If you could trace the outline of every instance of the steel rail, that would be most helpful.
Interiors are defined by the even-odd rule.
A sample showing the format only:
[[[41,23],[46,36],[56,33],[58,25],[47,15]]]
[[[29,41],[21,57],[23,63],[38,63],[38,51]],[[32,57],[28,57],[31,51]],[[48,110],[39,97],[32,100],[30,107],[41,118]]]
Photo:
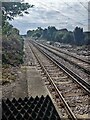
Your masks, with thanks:
[[[71,77],[73,81],[77,83],[79,86],[80,84],[80,87],[84,90],[89,94],[90,94],[90,84],[89,84],[79,76],[68,68],[62,64],[54,58],[47,53],[40,49],[40,47],[36,47],[38,46],[34,44],[36,48],[48,58],[52,61],[53,61],[54,65],[55,64],[61,69],[70,77]]]
[[[83,69],[86,73],[90,75],[90,70],[85,68],[86,67],[84,67],[80,65],[75,63],[76,62],[71,61],[65,57],[64,57],[57,53],[53,51],[41,44],[37,43],[38,45],[42,47],[56,55],[69,62],[73,64],[75,64],[75,66],[77,66],[81,69]],[[73,57],[72,55],[71,57]],[[60,52],[60,51],[59,50],[59,52]],[[90,64],[90,63],[89,62],[89,64]]]
[[[60,48],[56,48],[56,47],[44,44],[44,45],[53,49],[60,52],[72,57],[73,57],[79,60],[88,64],[90,64],[90,61],[80,58],[71,54],[59,49]]]
[[[67,112],[72,120],[77,120],[77,118],[74,114],[69,106],[65,100],[65,99],[61,93],[56,85],[52,79],[44,66],[39,58],[33,50],[31,47],[33,53],[40,65],[47,76],[49,80],[49,81],[53,86],[54,87],[56,92],[58,93],[59,97],[59,99],[60,97],[65,107]],[[52,59],[52,61],[53,61],[53,60]],[[57,64],[57,63],[56,62],[56,64]]]

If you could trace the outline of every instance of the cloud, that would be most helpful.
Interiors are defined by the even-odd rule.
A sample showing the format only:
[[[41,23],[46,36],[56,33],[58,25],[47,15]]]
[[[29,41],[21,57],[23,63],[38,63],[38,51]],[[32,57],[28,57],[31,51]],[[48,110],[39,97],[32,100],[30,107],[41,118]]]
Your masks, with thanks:
[[[35,28],[40,27],[44,28],[50,26],[55,26],[60,29],[61,28],[66,28],[70,30],[72,30],[77,26],[83,27],[85,31],[86,29],[87,31],[87,25],[88,15],[87,10],[83,7],[87,7],[87,3],[84,4],[84,3],[81,4],[76,0],[73,2],[70,1],[72,0],[67,0],[69,2],[65,2],[67,1],[65,0],[62,1],[64,2],[60,2],[60,0],[45,0],[47,1],[43,0],[25,0],[25,1],[30,3],[31,4],[35,5],[34,8],[30,8],[28,11],[29,13],[27,16],[26,13],[23,17],[19,17],[19,16],[14,19],[16,20],[9,22],[12,24],[20,30],[21,34],[24,34],[28,31],[26,30],[33,29],[37,29]]]

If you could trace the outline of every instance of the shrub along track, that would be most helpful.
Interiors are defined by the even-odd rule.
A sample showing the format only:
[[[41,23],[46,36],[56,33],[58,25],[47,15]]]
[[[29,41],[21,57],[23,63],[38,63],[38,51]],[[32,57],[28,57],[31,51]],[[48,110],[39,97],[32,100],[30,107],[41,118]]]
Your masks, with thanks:
[[[89,97],[90,91],[86,86],[79,82],[82,82],[77,80],[79,79],[77,77],[72,75],[65,69],[55,60],[41,49],[40,48],[37,44],[33,43],[33,46],[31,43],[30,46],[34,54],[37,59],[39,65],[42,69],[49,82],[47,85],[52,95],[54,95],[57,102],[59,108],[60,108],[62,115],[68,115],[67,117],[72,119],[73,120],[87,118],[89,119],[88,114],[90,114],[90,106],[89,102],[90,96]],[[90,87],[89,85],[88,87]]]

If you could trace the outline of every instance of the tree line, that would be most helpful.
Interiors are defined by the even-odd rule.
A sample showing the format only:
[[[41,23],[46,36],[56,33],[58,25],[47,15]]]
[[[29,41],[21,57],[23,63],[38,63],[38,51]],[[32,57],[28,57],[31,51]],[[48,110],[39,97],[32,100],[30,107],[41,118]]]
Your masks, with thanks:
[[[27,32],[27,36],[29,37],[31,36],[37,39],[39,38],[40,39],[44,39],[48,41],[58,42],[67,44],[76,45],[89,45],[90,43],[90,35],[89,37],[90,33],[90,32],[85,32],[84,33],[83,28],[77,27],[73,30],[75,31],[69,31],[65,28],[66,29],[61,29],[59,30],[54,27],[55,26],[50,26],[47,28],[43,29],[40,27],[39,27],[35,30],[28,30]]]
[[[23,63],[23,56],[24,54],[23,49],[24,45],[24,41],[22,37],[19,33],[19,30],[18,29],[13,27],[8,21],[9,20],[13,20],[17,15],[22,16],[23,16],[23,12],[24,13],[28,14],[27,9],[31,7],[34,7],[28,4],[28,3],[12,2],[2,2],[2,9],[1,7],[2,11],[2,62],[3,66],[9,65],[14,66],[18,66]]]

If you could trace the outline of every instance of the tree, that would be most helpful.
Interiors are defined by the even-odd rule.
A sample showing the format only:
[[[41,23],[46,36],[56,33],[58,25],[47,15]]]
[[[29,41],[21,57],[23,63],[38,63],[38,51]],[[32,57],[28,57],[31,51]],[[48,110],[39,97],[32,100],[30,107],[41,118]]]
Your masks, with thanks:
[[[10,23],[6,21],[9,20],[13,20],[17,15],[21,15],[22,13],[22,16],[24,11],[27,15],[28,14],[27,9],[31,7],[34,7],[28,4],[28,3],[12,2],[2,2],[2,20],[3,18],[2,22],[3,20],[2,27],[2,34],[3,32],[2,41],[2,61],[3,65],[9,64],[7,65],[17,66],[23,63],[23,53],[24,55],[23,50],[24,42],[22,38],[19,34],[19,30],[15,28],[13,28],[13,26],[9,24]]]
[[[62,39],[65,33],[58,31],[55,36],[55,41],[58,42],[62,43],[64,41]]]
[[[27,35],[28,37],[33,36],[31,35],[35,32],[31,30],[29,30],[27,31]]]
[[[74,38],[72,33],[71,32],[67,32],[67,34],[66,32],[62,39],[63,43],[70,44],[74,44]]]
[[[76,45],[82,45],[84,42],[84,36],[83,29],[84,28],[76,27],[74,31],[74,37]]]
[[[29,13],[25,11],[27,10],[27,9],[31,7],[33,7],[33,5],[30,5],[27,3],[13,2],[2,2],[2,13],[5,19],[9,19],[10,20],[14,19],[14,16],[15,18],[18,14],[19,15],[23,14],[23,10],[27,15]]]
[[[41,27],[39,27],[35,30],[31,31],[32,30],[27,31],[27,36],[32,36],[33,37],[40,38],[42,34],[43,30]]]
[[[42,33],[42,38],[47,39],[47,29],[45,28]]]
[[[78,27],[77,26],[73,32],[67,30],[66,28],[64,29],[57,30],[54,26],[50,26],[47,28],[43,29],[40,27],[38,27],[38,29],[31,31],[29,31],[28,30],[27,35],[30,34],[32,36],[39,38],[45,39],[52,42],[57,42],[69,44],[74,45],[79,45],[90,44],[90,37],[89,36],[90,32],[83,32],[83,29]]]
[[[17,15],[21,15],[22,13],[22,16],[24,11],[27,15],[28,14],[27,9],[33,7],[33,5],[29,5],[28,3],[12,2],[2,2],[2,10],[1,8],[2,12],[2,33],[6,35],[10,33],[8,32],[12,30],[11,29],[14,27],[8,23],[10,22],[7,22],[7,20],[13,20],[15,16],[16,18]]]
[[[52,41],[54,40],[55,34],[57,30],[56,29],[54,26],[49,26],[47,30],[47,40]]]
[[[8,35],[10,31],[13,27],[13,26],[8,23],[10,22],[5,22],[2,28],[2,34]]]
[[[84,35],[85,36],[84,39],[84,44],[89,45],[90,45],[90,32],[88,31],[89,32],[85,32]]]

